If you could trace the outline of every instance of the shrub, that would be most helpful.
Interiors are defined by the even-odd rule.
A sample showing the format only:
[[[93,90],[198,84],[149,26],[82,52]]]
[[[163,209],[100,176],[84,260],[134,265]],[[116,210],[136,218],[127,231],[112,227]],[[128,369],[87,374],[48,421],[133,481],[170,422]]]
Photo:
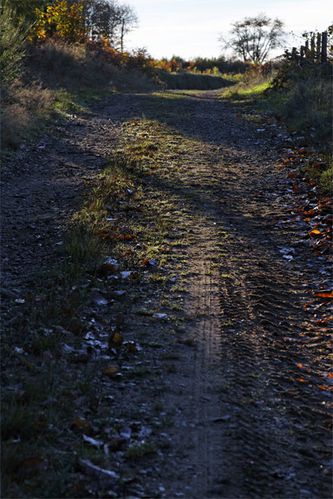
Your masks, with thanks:
[[[70,44],[50,39],[36,47],[32,46],[29,51],[27,70],[29,79],[36,78],[49,88],[58,89],[64,89],[76,92],[85,89],[93,90],[98,88],[122,90],[134,89],[139,90],[152,90],[156,86],[144,69],[144,64],[143,60],[126,53],[122,54],[110,47],[106,50],[101,44],[95,43],[84,44],[82,43]]]
[[[332,138],[332,66],[328,63],[323,65],[310,63],[303,66],[299,66],[286,62],[281,67],[276,77],[273,81],[272,97],[271,102],[275,103],[276,111],[280,118],[284,120],[292,130],[296,131],[305,136],[311,143],[319,145],[322,150],[329,150]]]
[[[15,26],[12,21],[13,17],[11,11],[8,7],[4,7],[1,13],[0,20],[0,70],[2,78],[2,84],[7,84],[15,79],[20,74],[21,64],[25,54],[23,25]]]

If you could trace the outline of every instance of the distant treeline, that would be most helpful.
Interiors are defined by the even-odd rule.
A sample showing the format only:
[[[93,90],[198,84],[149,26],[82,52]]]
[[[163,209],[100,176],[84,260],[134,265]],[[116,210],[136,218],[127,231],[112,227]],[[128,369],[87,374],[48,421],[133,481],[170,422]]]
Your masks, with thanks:
[[[161,69],[173,72],[185,72],[183,71],[198,72],[212,74],[230,73],[234,74],[245,73],[251,64],[238,60],[230,59],[228,60],[224,55],[216,58],[208,58],[198,57],[192,60],[186,60],[178,56],[174,56],[169,59],[163,58],[158,61],[156,65]]]

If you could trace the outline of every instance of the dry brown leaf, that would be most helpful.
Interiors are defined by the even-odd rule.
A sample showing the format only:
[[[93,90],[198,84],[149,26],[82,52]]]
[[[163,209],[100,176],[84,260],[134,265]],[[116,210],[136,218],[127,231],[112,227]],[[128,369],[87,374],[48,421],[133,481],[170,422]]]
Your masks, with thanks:
[[[80,417],[78,417],[72,422],[71,427],[72,429],[80,431],[89,432],[90,432],[91,428],[91,427],[90,423],[86,420]]]
[[[102,370],[103,374],[111,378],[116,378],[119,373],[119,366],[116,364],[111,364]]]
[[[116,330],[116,331],[112,333],[109,344],[110,348],[120,348],[124,340],[122,333]]]

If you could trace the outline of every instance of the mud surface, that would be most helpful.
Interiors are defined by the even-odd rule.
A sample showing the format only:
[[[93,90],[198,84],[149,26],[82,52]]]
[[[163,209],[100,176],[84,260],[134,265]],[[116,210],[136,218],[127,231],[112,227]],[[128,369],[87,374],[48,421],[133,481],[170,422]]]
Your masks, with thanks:
[[[90,114],[72,120],[31,150],[20,152],[22,165],[8,164],[3,175],[3,247],[5,287],[19,294],[29,287],[29,278],[43,261],[47,263],[54,258],[57,243],[62,241],[67,219],[80,203],[80,196],[96,173],[105,165],[115,146],[125,147],[147,138],[157,146],[158,154],[147,160],[156,168],[155,173],[145,179],[146,192],[171,202],[172,206],[164,215],[174,226],[182,245],[173,249],[182,253],[186,267],[185,292],[169,299],[182,305],[173,318],[176,323],[182,322],[182,342],[174,346],[173,368],[163,372],[163,390],[159,395],[165,407],[173,409],[173,420],[167,431],[171,446],[154,459],[159,466],[148,475],[162,497],[215,498],[330,498],[332,493],[331,485],[329,393],[331,362],[328,329],[320,325],[322,307],[313,303],[313,293],[318,287],[318,275],[328,288],[329,273],[324,260],[313,255],[304,236],[305,227],[296,212],[297,199],[293,197],[285,172],[276,168],[283,147],[289,147],[277,130],[268,137],[257,131],[256,125],[245,121],[230,105],[215,99],[213,92],[196,97],[183,95],[117,95],[95,107]],[[143,396],[153,396],[161,382],[151,377],[152,391],[142,391]],[[156,327],[157,340],[167,346],[169,337]],[[156,490],[143,485],[141,496],[156,497]],[[177,273],[170,261],[168,271]],[[126,394],[122,393],[122,404],[126,406]],[[140,463],[133,467],[140,472]]]

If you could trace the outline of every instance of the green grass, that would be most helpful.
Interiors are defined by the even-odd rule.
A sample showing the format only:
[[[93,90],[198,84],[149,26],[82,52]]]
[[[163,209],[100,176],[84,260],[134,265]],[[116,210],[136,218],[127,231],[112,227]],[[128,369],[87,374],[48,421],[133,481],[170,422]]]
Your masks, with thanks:
[[[69,114],[78,113],[85,111],[86,109],[78,100],[75,95],[63,89],[55,92],[55,97],[53,107],[55,111],[65,116]]]
[[[267,90],[271,87],[271,80],[264,81],[258,82],[257,81],[245,83],[243,82],[236,83],[234,86],[227,88],[220,93],[223,98],[228,98],[234,100],[247,101],[262,98]]]
[[[54,100],[52,108],[58,113],[59,113],[65,117],[69,114],[79,114],[84,112],[88,112],[91,105],[100,101],[104,98],[113,94],[117,91],[111,87],[105,86],[104,88],[90,87],[91,88],[80,87],[67,90],[64,88],[58,89],[54,91]]]
[[[306,178],[316,182],[317,185],[321,194],[325,196],[332,195],[333,193],[333,162],[332,157],[327,156],[323,156],[321,163],[318,162],[317,158],[309,161],[305,167],[303,167],[303,172]]]
[[[318,152],[328,156],[332,141],[332,83],[329,71],[314,66],[301,70],[290,67],[282,67],[281,72],[285,71],[283,85],[276,86],[280,73],[275,74],[275,78],[270,77],[266,79],[244,75],[243,80],[230,87],[223,90],[220,94],[222,98],[228,99],[245,108],[251,107],[251,114],[243,114],[249,120],[257,123],[265,121],[267,115],[272,115],[285,125],[288,130],[304,137],[310,145],[315,146]],[[316,181],[322,194],[328,194],[333,191],[332,176],[332,163],[328,158],[323,164],[323,169],[313,168],[309,165],[306,172],[308,178]],[[253,109],[257,114],[253,115]]]
[[[322,172],[319,181],[319,186],[324,195],[332,195],[333,193],[333,160],[331,159],[326,170]]]

